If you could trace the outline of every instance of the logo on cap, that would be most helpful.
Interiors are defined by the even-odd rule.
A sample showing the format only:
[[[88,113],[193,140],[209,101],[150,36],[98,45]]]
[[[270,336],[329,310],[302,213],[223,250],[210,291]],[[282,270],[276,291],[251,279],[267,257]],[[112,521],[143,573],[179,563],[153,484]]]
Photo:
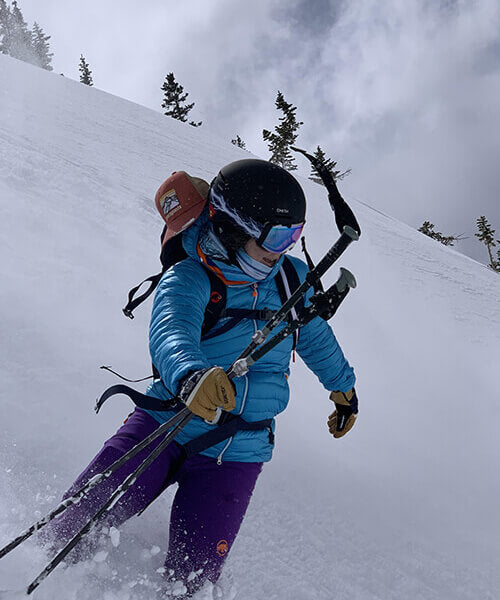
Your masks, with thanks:
[[[165,218],[170,217],[181,207],[180,202],[177,196],[175,189],[171,189],[161,196],[159,200],[160,205],[162,208],[163,214]]]

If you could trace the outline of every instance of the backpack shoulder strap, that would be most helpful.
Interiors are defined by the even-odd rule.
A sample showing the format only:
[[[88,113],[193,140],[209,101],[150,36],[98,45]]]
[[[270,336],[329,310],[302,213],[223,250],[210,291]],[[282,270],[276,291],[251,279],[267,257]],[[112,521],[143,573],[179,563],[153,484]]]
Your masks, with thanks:
[[[207,333],[214,327],[221,317],[226,305],[227,289],[224,283],[213,272],[208,269],[204,269],[210,283],[210,298],[205,310],[204,320],[202,326],[201,336],[203,340]],[[152,367],[154,379],[160,379],[161,376],[153,363]]]
[[[226,305],[227,293],[227,287],[223,282],[214,272],[209,269],[204,269],[210,281],[210,298],[205,310],[205,314],[201,332],[202,338],[214,327],[221,317]]]
[[[297,272],[291,260],[286,256],[285,256],[281,267],[275,279],[278,290],[282,303],[285,303],[288,299],[299,286],[300,284],[300,280]],[[293,307],[288,316],[289,321],[297,319],[304,308],[304,300],[302,297],[297,304]],[[298,340],[298,331],[293,333],[293,350],[295,350]]]

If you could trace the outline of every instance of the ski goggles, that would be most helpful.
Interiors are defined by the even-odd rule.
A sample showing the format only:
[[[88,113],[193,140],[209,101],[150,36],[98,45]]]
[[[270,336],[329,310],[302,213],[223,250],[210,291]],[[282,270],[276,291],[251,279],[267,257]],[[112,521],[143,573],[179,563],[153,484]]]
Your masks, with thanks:
[[[228,204],[223,195],[211,186],[209,193],[209,214],[213,217],[218,211],[228,216],[239,228],[257,241],[257,244],[266,250],[273,253],[282,253],[292,248],[300,237],[304,223],[289,225],[278,225],[270,223],[263,225]]]
[[[288,226],[286,225],[273,225],[269,223],[264,226],[264,228],[260,236],[257,240],[257,244],[264,249],[273,253],[283,253],[293,248],[293,247],[299,239],[305,223],[296,224]]]

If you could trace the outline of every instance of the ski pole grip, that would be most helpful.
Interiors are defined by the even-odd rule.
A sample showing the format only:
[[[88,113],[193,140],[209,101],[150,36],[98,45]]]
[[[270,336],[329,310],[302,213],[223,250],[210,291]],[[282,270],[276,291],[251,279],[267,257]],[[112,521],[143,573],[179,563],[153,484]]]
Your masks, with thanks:
[[[347,268],[340,267],[341,274],[336,283],[335,282],[335,286],[339,293],[343,292],[347,289],[352,289],[356,288],[357,284],[355,277]]]
[[[352,241],[356,241],[359,240],[360,234],[357,230],[352,227],[346,224],[343,228],[343,233],[344,233],[350,237]]]

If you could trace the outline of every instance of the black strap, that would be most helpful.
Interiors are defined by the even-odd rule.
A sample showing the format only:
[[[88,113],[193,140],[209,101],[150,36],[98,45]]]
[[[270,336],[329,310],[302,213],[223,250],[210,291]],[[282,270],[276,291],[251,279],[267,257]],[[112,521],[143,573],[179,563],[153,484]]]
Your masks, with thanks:
[[[270,309],[266,308],[262,309],[250,309],[228,308],[223,311],[220,318],[231,317],[239,317],[267,321],[275,314],[275,310]]]
[[[306,243],[305,236],[302,236],[301,240],[302,244],[302,252],[304,253],[309,270],[311,271],[316,267],[306,247]],[[319,293],[324,291],[322,283],[320,279],[318,279],[314,286],[315,293]]]
[[[156,275],[150,277],[141,282],[140,284],[129,291],[127,305],[122,309],[124,314],[128,317],[134,319],[133,311],[149,297],[155,290],[162,276],[169,267],[186,258],[187,255],[182,245],[182,236],[176,235],[167,241],[162,247],[160,258],[162,266],[162,271]],[[147,282],[151,282],[149,288],[142,294],[136,298],[134,296],[142,285]],[[160,237],[161,242],[166,232],[166,226],[165,226]]]
[[[300,280],[297,272],[290,259],[286,255],[282,264],[282,268],[285,276],[284,278],[280,269],[275,279],[281,301],[284,304],[293,293],[300,285]],[[298,317],[304,308],[304,298],[302,298],[288,314],[288,321],[290,322]],[[296,330],[293,334],[293,350],[295,350],[298,340],[298,333]]]
[[[202,336],[201,340],[207,340],[222,334],[234,327],[245,318],[259,320],[266,322],[273,316],[275,311],[268,309],[257,310],[253,309],[233,309],[229,308],[222,311],[219,317],[219,319],[230,317],[228,321],[218,329],[210,331]]]
[[[187,457],[198,453],[231,437],[239,430],[252,431],[269,429],[269,442],[274,445],[274,435],[272,431],[272,419],[250,422],[245,420],[240,416],[225,412],[220,418],[216,427],[189,442],[183,446]],[[144,410],[165,411],[178,410],[186,406],[176,398],[164,401],[152,396],[145,395],[130,387],[122,384],[118,384],[105,390],[96,403],[95,409],[97,413],[106,400],[117,394],[123,394],[129,397],[136,406]]]
[[[291,296],[301,284],[297,271],[289,257],[285,256],[282,267],[287,281]],[[295,311],[298,315],[303,310],[305,301],[303,296],[295,305],[294,310],[290,311],[293,313]]]
[[[129,291],[128,298],[128,302],[126,306],[122,309],[124,314],[128,317],[132,319],[134,318],[133,311],[143,302],[151,295],[156,288],[163,274],[163,271],[155,275],[150,277],[141,282],[139,285],[133,288]],[[136,293],[142,285],[147,282],[151,282],[149,288],[142,294],[136,298],[134,298]]]
[[[248,431],[269,430],[269,442],[274,445],[274,435],[272,431],[272,423],[273,419],[267,419],[259,421],[251,422],[244,420],[241,416],[228,413],[224,413],[216,427],[182,446],[187,457],[197,454],[208,448],[217,444],[235,435],[237,431]]]
[[[227,295],[227,288],[223,281],[212,271],[209,269],[204,269],[210,281],[210,298],[205,310],[205,314],[201,334],[203,340],[208,333],[217,323],[221,317],[222,312],[225,310]]]
[[[134,403],[138,407],[145,410],[164,411],[177,409],[185,405],[179,400],[175,398],[168,400],[162,400],[158,398],[141,393],[134,389],[123,384],[117,384],[105,390],[98,400],[96,401],[95,410],[98,412],[106,400],[115,395],[119,394],[123,394],[129,397]]]

